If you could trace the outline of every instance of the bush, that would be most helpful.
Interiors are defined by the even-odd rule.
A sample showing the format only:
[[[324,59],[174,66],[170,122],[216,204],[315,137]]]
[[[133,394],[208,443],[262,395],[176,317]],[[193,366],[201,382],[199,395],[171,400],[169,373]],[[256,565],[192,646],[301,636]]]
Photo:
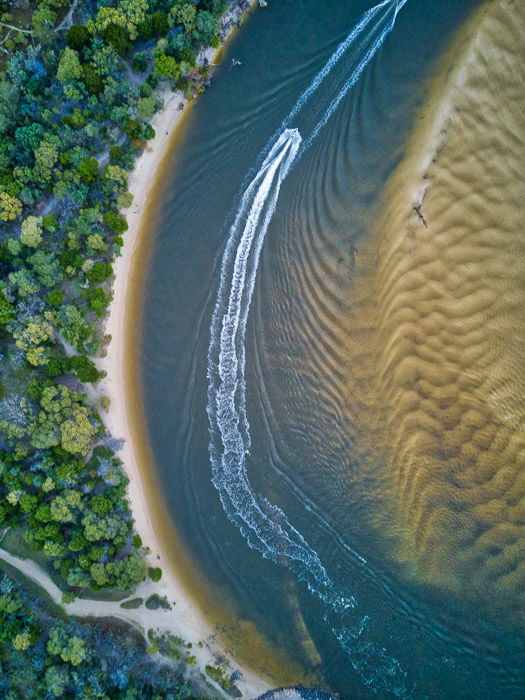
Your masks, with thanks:
[[[168,33],[169,29],[168,18],[166,14],[160,11],[156,11],[152,16],[152,22],[153,26],[154,34],[158,36],[164,36]]]
[[[109,159],[111,164],[117,164],[120,162],[123,155],[123,149],[118,145],[112,145],[109,149]]]
[[[136,140],[140,138],[142,130],[142,123],[135,119],[128,119],[125,124],[123,129],[127,136],[132,140]]]
[[[110,301],[110,297],[106,293],[101,287],[94,287],[96,288],[85,290],[84,295],[89,303],[90,309],[94,311],[98,318],[103,318],[106,309]]]
[[[150,97],[153,93],[153,89],[151,85],[147,82],[144,82],[140,88],[140,96],[143,97]]]
[[[162,597],[157,594],[152,594],[146,601],[145,605],[147,609],[152,610],[156,610],[160,608],[167,609],[172,609],[165,595]]]
[[[145,123],[143,129],[142,128],[141,139],[143,141],[147,141],[152,139],[155,137],[156,133],[153,127],[149,123]]]
[[[231,683],[228,675],[226,674],[224,669],[220,666],[215,667],[210,665],[206,665],[205,670],[206,674],[216,682],[223,688],[227,690],[231,689]]]
[[[176,85],[177,89],[181,90],[184,94],[185,93],[189,90],[190,86],[190,82],[188,78],[186,77],[182,77],[177,81]]]
[[[69,359],[66,357],[51,357],[47,363],[44,368],[46,376],[51,379],[54,379],[65,374],[69,371]]]
[[[160,567],[155,567],[153,568],[149,568],[148,572],[150,579],[154,582],[159,582],[162,576],[162,571]]]
[[[193,67],[196,62],[197,54],[192,47],[186,47],[178,52],[178,58],[179,62],[183,62],[188,64]]]
[[[126,609],[136,609],[140,607],[143,603],[144,599],[140,597],[139,597],[127,600],[120,603],[120,607]]]

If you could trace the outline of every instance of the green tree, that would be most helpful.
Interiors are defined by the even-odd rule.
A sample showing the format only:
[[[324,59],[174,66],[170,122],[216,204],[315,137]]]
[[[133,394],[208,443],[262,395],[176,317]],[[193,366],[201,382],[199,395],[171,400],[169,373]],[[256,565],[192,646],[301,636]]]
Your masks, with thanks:
[[[8,278],[10,283],[17,291],[19,297],[25,298],[39,291],[41,286],[36,277],[29,269],[23,268],[10,273],[9,273]]]
[[[20,238],[21,243],[29,247],[37,248],[42,243],[42,231],[41,218],[33,216],[29,216],[23,220],[21,227],[22,232]]]
[[[75,371],[77,378],[82,382],[96,382],[104,375],[98,371],[94,363],[85,356],[78,355],[76,356],[72,356],[69,361],[71,369]]]
[[[206,45],[210,45],[213,39],[217,36],[219,29],[219,24],[215,17],[209,12],[204,10],[200,10],[197,15],[195,21],[195,25],[192,34],[193,38],[197,39]]]
[[[128,177],[127,173],[124,169],[117,165],[108,164],[104,170],[104,179],[110,183],[111,190],[117,192],[122,192],[127,189]]]
[[[153,51],[154,65],[154,74],[162,77],[171,78],[177,80],[180,75],[180,67],[176,60],[173,56],[166,55],[162,48],[158,48]]]
[[[82,70],[79,58],[78,52],[70,47],[66,47],[63,52],[60,58],[57,71],[57,77],[60,82],[64,84],[72,81],[73,80],[79,80],[82,76]]]
[[[197,11],[195,5],[188,3],[181,3],[174,5],[170,12],[170,20],[172,24],[182,24],[186,33],[190,35],[193,31],[195,26]]]
[[[125,57],[131,49],[131,44],[128,33],[124,27],[114,23],[109,23],[101,33],[105,41],[113,47],[119,56]]]
[[[46,287],[51,287],[62,281],[63,277],[63,271],[57,258],[51,253],[47,253],[42,250],[39,250],[28,257],[27,261],[36,275],[40,283]]]
[[[30,647],[32,640],[32,636],[29,631],[25,631],[19,633],[13,637],[12,642],[14,648],[19,651],[26,651]]]
[[[54,330],[52,325],[42,316],[32,316],[27,319],[25,325],[21,325],[14,329],[13,336],[15,338],[17,347],[23,350],[26,355],[27,361],[36,366],[46,364],[48,361],[45,351],[45,344],[54,339]]]
[[[91,37],[90,33],[84,25],[72,25],[68,30],[66,36],[66,40],[69,47],[76,51],[80,51],[89,44]]]
[[[105,85],[103,78],[97,68],[88,63],[82,64],[82,80],[84,83],[88,92],[92,95],[100,95],[104,90]]]
[[[70,683],[70,675],[66,666],[53,665],[48,668],[45,673],[45,679],[44,677],[45,686],[52,695],[57,698],[63,696]]]
[[[88,656],[88,652],[85,642],[80,638],[76,636],[68,636],[62,626],[51,628],[49,635],[49,640],[47,644],[47,651],[52,655],[58,655],[64,662],[68,662],[73,666],[79,666]]]
[[[155,110],[155,101],[149,97],[147,97],[138,99],[137,108],[138,115],[144,118],[150,119],[153,117]]]
[[[101,7],[98,11],[96,16],[93,22],[88,22],[88,28],[101,32],[111,24],[124,28],[132,41],[136,39],[138,34],[137,29],[138,25],[145,20],[148,9],[148,0],[122,0],[118,3],[118,7]]]
[[[99,168],[99,164],[96,158],[92,157],[88,157],[79,163],[77,169],[83,182],[91,182],[95,180],[98,176]]]
[[[34,152],[35,158],[35,166],[33,172],[35,180],[42,183],[46,183],[52,180],[53,176],[53,170],[59,158],[58,150],[55,144],[46,139],[43,139]]]
[[[98,284],[103,282],[111,276],[113,271],[111,264],[99,261],[94,263],[92,267],[86,272],[86,276],[89,282],[93,284]]]
[[[43,44],[50,44],[54,37],[53,28],[55,24],[57,16],[48,6],[43,3],[41,3],[33,13],[31,19],[31,23],[33,30],[33,37],[35,39]]]
[[[51,233],[56,233],[58,230],[58,222],[55,216],[49,214],[42,217],[42,225],[45,230]]]
[[[88,409],[82,406],[76,406],[73,411],[71,417],[62,423],[60,427],[61,433],[61,446],[69,453],[85,455],[89,452],[91,445],[91,441],[94,436],[98,432],[98,428],[90,421]]]
[[[0,401],[0,431],[10,439],[19,439],[25,437],[29,432],[34,424],[34,415],[30,405],[26,398],[17,393],[13,393]]]
[[[64,294],[63,290],[56,289],[47,293],[45,299],[48,305],[54,308],[58,308],[62,303],[64,299]]]
[[[15,314],[14,306],[10,303],[3,289],[0,288],[0,325],[5,325],[14,318]]]

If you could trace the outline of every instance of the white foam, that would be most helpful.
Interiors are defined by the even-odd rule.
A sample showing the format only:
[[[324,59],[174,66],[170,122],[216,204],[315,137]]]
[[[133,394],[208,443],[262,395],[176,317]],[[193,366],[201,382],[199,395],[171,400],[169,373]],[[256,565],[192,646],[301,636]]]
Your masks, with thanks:
[[[316,552],[289,521],[283,511],[253,491],[246,472],[246,457],[251,447],[249,424],[246,412],[245,359],[245,332],[263,243],[278,200],[281,186],[297,159],[309,146],[333,114],[345,96],[355,84],[392,29],[399,11],[407,0],[384,0],[364,14],[362,18],[301,95],[275,135],[270,140],[260,156],[261,165],[241,197],[223,256],[217,300],[212,319],[208,363],[208,414],[210,430],[210,453],[213,483],[218,490],[223,507],[229,519],[238,526],[250,545],[268,559],[285,564],[326,604],[325,619],[349,656],[352,663],[367,684],[385,688],[396,694],[403,685],[405,676],[397,661],[371,642],[361,640],[368,618],[357,613],[357,603],[351,593],[337,590]],[[347,51],[352,49],[358,39],[362,41],[358,48],[364,54],[336,96],[329,102],[322,116],[304,143],[298,130],[288,127]],[[377,21],[367,36],[365,32],[376,17]],[[392,19],[383,27],[393,10]],[[365,562],[363,558],[355,555],[357,561]],[[349,640],[359,640],[353,647]]]

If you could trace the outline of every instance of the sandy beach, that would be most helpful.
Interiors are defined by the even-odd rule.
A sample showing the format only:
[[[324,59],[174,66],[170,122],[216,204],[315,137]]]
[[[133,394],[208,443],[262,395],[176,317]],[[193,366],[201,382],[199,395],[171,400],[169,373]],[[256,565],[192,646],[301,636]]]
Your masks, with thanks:
[[[137,262],[138,246],[145,224],[146,205],[162,163],[190,107],[180,92],[165,92],[163,109],[156,114],[152,121],[156,134],[139,157],[129,179],[129,190],[133,195],[133,204],[125,213],[129,227],[125,234],[125,243],[121,256],[116,259],[114,266],[113,296],[106,322],[105,333],[111,337],[106,356],[98,362],[99,367],[107,372],[107,377],[100,384],[99,391],[110,398],[111,404],[104,418],[106,426],[114,438],[125,440],[119,454],[130,481],[128,491],[136,527],[145,547],[149,548],[148,565],[161,567],[163,574],[160,583],[144,582],[135,594],[145,598],[155,592],[166,597],[172,605],[172,610],[151,616],[149,611],[143,608],[134,612],[133,618],[146,629],[150,627],[171,632],[193,645],[192,652],[196,656],[198,668],[203,669],[208,664],[216,664],[218,658],[227,658],[230,664],[230,672],[241,672],[236,684],[245,699],[256,698],[271,687],[247,669],[239,667],[232,657],[216,640],[215,631],[205,621],[182,586],[172,563],[162,550],[147,500],[147,490],[130,418],[130,406],[134,401],[126,370],[128,362],[127,332],[130,294],[132,271]],[[212,64],[217,62],[222,47],[216,50],[208,49],[199,56],[200,63],[205,58]],[[236,22],[230,13],[227,38],[233,33]],[[179,109],[182,102],[185,109]],[[203,642],[201,649],[197,642]]]

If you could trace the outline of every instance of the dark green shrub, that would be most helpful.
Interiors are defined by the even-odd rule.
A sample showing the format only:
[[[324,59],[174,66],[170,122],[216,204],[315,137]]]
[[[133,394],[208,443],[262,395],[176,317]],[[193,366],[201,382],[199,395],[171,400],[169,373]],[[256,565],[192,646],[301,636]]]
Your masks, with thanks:
[[[82,65],[82,79],[89,93],[93,95],[99,95],[103,92],[105,85],[102,77],[95,67],[88,63]]]
[[[76,51],[80,51],[90,43],[91,36],[86,27],[82,25],[72,25],[68,30],[66,36],[66,41],[69,46]]]
[[[113,47],[120,56],[124,57],[130,52],[131,44],[128,34],[124,28],[111,22],[102,32],[102,36],[105,42],[113,46]]]

